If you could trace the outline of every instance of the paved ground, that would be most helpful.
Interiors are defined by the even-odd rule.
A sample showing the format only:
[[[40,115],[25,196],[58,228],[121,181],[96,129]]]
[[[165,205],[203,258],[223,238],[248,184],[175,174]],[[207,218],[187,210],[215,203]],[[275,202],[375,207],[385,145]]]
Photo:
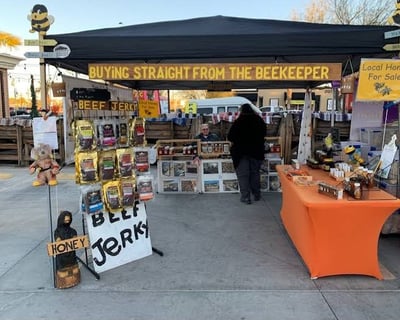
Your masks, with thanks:
[[[31,184],[33,177],[29,175],[28,169],[2,164],[0,170],[0,313],[1,320],[22,319],[125,319],[168,320],[227,319],[250,320],[256,319],[353,320],[400,319],[400,237],[381,238],[379,244],[380,261],[384,267],[385,281],[365,276],[336,276],[311,280],[306,268],[283,228],[279,215],[281,200],[280,193],[263,193],[262,201],[249,205],[240,203],[238,194],[159,194],[147,205],[152,245],[165,253],[162,257],[156,254],[101,273],[99,281],[81,266],[81,284],[69,289],[55,289],[53,285],[51,262],[45,250],[50,238],[49,208],[51,204],[53,220],[62,208],[74,213],[73,227],[81,230],[81,216],[78,212],[79,188],[72,180],[74,167],[65,167],[59,177],[59,185],[51,189],[50,196],[47,187],[33,188]]]

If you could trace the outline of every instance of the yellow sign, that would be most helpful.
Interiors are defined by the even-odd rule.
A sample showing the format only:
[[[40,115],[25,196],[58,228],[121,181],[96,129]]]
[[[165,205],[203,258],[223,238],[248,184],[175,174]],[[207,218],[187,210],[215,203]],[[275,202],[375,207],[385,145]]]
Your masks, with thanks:
[[[309,64],[89,64],[88,73],[90,79],[119,80],[153,80],[186,81],[273,81],[282,81],[310,80],[321,81],[340,80],[342,65],[337,63],[317,64]]]
[[[139,112],[139,117],[148,118],[155,118],[159,117],[160,113],[159,108],[159,102],[157,101],[143,100],[140,99],[138,108]]]
[[[356,99],[366,101],[392,101],[397,100],[400,96],[400,60],[388,59],[362,59],[361,62],[359,72],[359,80]]]
[[[188,102],[185,107],[185,113],[188,114],[193,113],[191,114],[196,114],[197,112],[197,103],[193,102]]]
[[[89,242],[88,237],[86,234],[85,236],[81,236],[68,239],[65,240],[48,243],[47,247],[48,255],[50,256],[54,256],[60,254],[69,252],[84,248],[89,246]]]

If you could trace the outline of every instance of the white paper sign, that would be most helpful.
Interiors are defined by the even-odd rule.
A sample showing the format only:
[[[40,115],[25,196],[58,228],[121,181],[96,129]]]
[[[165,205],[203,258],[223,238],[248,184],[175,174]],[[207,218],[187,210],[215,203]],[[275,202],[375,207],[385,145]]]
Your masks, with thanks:
[[[385,144],[385,145],[382,152],[380,160],[380,167],[377,173],[377,175],[383,178],[388,178],[391,168],[395,156],[397,151],[397,147],[395,143],[396,139],[397,139],[396,135],[393,135],[391,141],[387,144]]]
[[[45,120],[44,118],[40,117],[35,117],[32,122],[33,138],[34,142],[34,146],[37,147],[41,143],[50,145],[53,150],[58,149],[57,128],[56,123],[58,117],[49,117]]]
[[[95,271],[99,273],[139,259],[148,256],[152,254],[152,248],[147,220],[146,210],[143,203],[139,203],[137,207],[137,215],[134,217],[133,208],[125,213],[104,213],[89,215],[91,214],[85,214],[88,227],[88,231],[94,266]]]

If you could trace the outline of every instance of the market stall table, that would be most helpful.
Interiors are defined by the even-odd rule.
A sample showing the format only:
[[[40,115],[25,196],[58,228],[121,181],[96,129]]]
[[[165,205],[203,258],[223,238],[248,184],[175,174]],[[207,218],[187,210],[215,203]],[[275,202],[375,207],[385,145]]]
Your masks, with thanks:
[[[321,181],[333,185],[339,184],[328,173],[318,169],[304,168],[313,178],[313,184],[306,186],[296,184],[287,177],[287,172],[291,166],[278,164],[277,169],[281,181],[282,191],[282,200],[281,217],[284,225],[290,237],[309,270],[311,278],[335,275],[356,274],[373,276],[379,279],[383,279],[378,260],[378,244],[380,232],[386,220],[394,211],[400,207],[400,200],[382,190],[376,189],[365,194],[368,199],[364,200],[356,200],[346,195],[340,201],[318,192],[318,187],[315,182]]]

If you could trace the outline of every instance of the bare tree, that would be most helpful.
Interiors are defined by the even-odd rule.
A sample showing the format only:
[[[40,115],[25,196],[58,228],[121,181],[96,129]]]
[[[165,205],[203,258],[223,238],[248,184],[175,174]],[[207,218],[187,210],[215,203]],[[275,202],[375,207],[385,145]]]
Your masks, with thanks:
[[[346,24],[361,25],[384,25],[388,23],[388,18],[393,15],[396,8],[394,0],[311,0],[309,4],[305,7],[304,12],[293,11],[292,16],[292,20],[325,23]]]

